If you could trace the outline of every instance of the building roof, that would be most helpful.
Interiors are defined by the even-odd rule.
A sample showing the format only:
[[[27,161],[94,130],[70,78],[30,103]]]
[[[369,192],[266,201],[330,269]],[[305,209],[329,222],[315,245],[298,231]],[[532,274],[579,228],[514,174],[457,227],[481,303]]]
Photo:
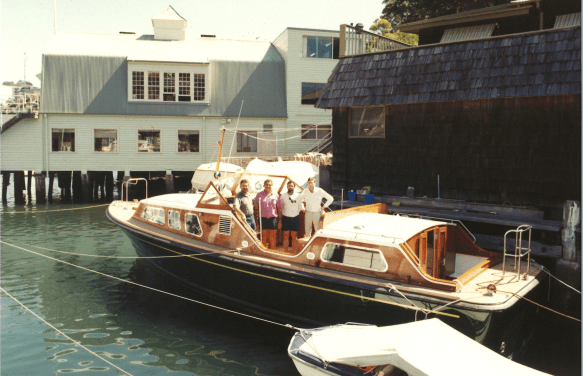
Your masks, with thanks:
[[[554,95],[561,94],[581,94],[581,27],[573,27],[502,36],[478,40],[420,46],[411,48],[341,58],[315,107],[324,108],[432,102],[472,99]]]

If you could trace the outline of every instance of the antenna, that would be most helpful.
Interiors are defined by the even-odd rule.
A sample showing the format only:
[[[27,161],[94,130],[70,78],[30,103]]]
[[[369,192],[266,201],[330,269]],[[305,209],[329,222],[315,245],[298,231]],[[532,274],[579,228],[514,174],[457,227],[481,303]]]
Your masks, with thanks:
[[[237,137],[237,133],[239,121],[243,105],[244,101],[243,99],[242,101],[238,117],[235,130],[233,137],[231,146],[229,154],[229,162],[230,160],[230,159],[234,142],[235,138]]]
[[[26,51],[24,54],[24,81],[26,81]]]
[[[56,7],[56,0],[53,0],[53,4],[54,22],[54,33],[56,36],[57,30],[57,24]]]

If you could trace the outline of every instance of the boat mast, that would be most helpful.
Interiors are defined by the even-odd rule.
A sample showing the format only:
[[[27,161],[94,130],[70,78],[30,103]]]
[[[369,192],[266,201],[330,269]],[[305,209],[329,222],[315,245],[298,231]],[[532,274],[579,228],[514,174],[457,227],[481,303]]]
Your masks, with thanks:
[[[217,161],[215,174],[214,175],[217,180],[220,176],[219,168],[222,152],[224,141],[224,137],[226,129],[223,127],[222,131],[221,140],[219,143],[219,151]]]

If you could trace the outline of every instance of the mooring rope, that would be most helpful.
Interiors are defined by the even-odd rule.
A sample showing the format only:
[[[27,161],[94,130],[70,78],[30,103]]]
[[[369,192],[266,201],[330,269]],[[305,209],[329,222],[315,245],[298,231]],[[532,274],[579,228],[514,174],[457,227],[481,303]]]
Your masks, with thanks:
[[[301,330],[301,328],[297,328],[289,324],[283,324],[276,322],[249,315],[217,306],[207,303],[192,299],[168,292],[130,281],[87,268],[61,260],[24,248],[2,241],[0,243],[49,259],[90,272],[107,277],[126,283],[145,288],[154,291],[185,300],[206,306],[246,317],[251,318],[268,323],[296,330]]]
[[[42,214],[52,212],[59,212],[68,211],[81,210],[95,208],[100,207],[107,206],[111,205],[108,202],[107,204],[97,205],[88,206],[79,208],[61,209],[50,210],[38,211],[20,211],[6,212],[2,212],[2,214]]]
[[[553,278],[567,287],[571,289],[580,294],[582,292],[569,285],[563,281],[559,279],[553,275],[548,271],[547,272],[546,268],[541,267],[541,269],[551,277]]]
[[[114,364],[84,346],[78,341],[76,341],[57,328],[52,325],[33,311],[26,306],[21,302],[5,290],[4,288],[0,287],[0,291],[1,291],[17,303],[23,308],[43,322],[54,330],[59,334],[68,339],[76,346],[78,346],[82,348],[94,356],[102,360],[106,363],[126,374],[126,375],[133,376],[133,375]]]
[[[503,291],[501,290],[497,290],[496,293],[501,293],[510,294],[520,299],[526,300],[527,301],[535,305],[552,312],[560,315],[578,322],[581,322],[581,319],[578,319],[574,317],[567,315],[552,309],[541,304],[533,301],[525,297],[512,292]]]

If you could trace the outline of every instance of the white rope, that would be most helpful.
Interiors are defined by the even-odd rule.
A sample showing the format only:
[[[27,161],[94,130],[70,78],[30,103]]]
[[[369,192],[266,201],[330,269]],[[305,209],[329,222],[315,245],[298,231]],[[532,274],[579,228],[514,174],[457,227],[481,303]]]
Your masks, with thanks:
[[[554,276],[548,271],[543,267],[539,265],[540,268],[551,277],[553,278],[567,287],[571,289],[580,294],[581,294],[581,291],[578,290],[571,286]],[[533,263],[535,262],[533,261],[532,261]]]
[[[20,211],[6,212],[2,212],[2,214],[42,214],[50,212],[57,212],[68,211],[81,210],[107,206],[111,205],[108,203],[109,204],[96,205],[83,207],[79,208],[63,209],[48,210],[40,211]]]
[[[228,132],[233,132],[235,135],[232,137],[236,137],[236,134],[239,133],[243,134],[247,137],[252,138],[257,140],[273,142],[280,142],[298,138],[302,137],[309,133],[309,132],[317,130],[319,125],[327,125],[325,124],[315,124],[307,130],[299,135],[289,137],[280,139],[276,138],[275,140],[262,138],[255,136],[253,136],[245,132],[258,132],[249,130],[248,131],[226,130]],[[297,128],[293,129],[278,130],[278,132],[288,132],[292,130],[302,129],[304,128]]]
[[[235,129],[235,134],[232,139],[232,142],[229,154],[229,159],[231,156],[232,151],[233,147],[234,141],[235,140],[238,127],[239,122],[242,109],[244,101],[243,99],[242,101],[239,113],[237,120],[236,126]]]
[[[44,319],[27,307],[13,296],[6,291],[5,289],[0,287],[1,291],[20,305],[24,309],[32,314],[54,330],[59,334],[71,341],[74,345],[82,348],[91,354],[124,373],[127,375],[132,376],[131,374],[112,363],[106,359],[100,356],[86,347],[81,344],[80,342],[76,341],[57,328],[52,325]]]
[[[242,313],[206,303],[157,289],[113,276],[77,265],[45,255],[2,241],[0,243],[49,259],[87,271],[123,282],[148,289],[154,291],[185,300],[227,312],[237,314],[246,317],[280,326],[298,330],[300,330],[289,324],[283,324],[253,316]]]

